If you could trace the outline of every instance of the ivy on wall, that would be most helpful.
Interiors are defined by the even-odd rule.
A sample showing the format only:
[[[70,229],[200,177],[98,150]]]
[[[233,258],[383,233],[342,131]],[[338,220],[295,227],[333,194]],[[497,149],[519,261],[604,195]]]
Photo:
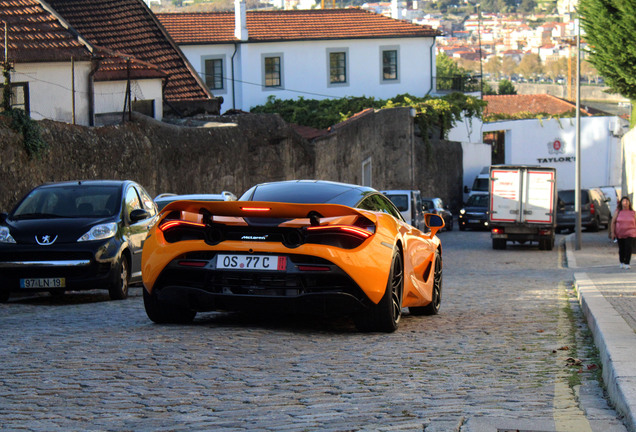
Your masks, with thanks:
[[[270,96],[265,104],[251,108],[251,112],[258,113],[278,113],[287,122],[316,128],[323,129],[345,120],[364,109],[371,108],[376,109],[398,107],[410,107],[415,109],[415,119],[423,137],[427,138],[434,135],[438,138],[446,138],[450,130],[461,118],[481,118],[486,102],[480,99],[460,93],[451,93],[442,97],[417,97],[406,94],[399,95],[389,100],[381,100],[370,97],[351,97],[329,100],[312,100],[301,98],[294,100],[283,100]]]

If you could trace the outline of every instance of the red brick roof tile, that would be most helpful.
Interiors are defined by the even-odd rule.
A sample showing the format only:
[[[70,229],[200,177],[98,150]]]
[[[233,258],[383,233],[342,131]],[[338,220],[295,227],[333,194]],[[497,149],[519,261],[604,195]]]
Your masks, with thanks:
[[[247,11],[246,18],[249,40],[254,42],[340,39],[434,37],[441,34],[430,26],[414,24],[355,8],[343,9],[292,10],[278,11]],[[230,43],[238,40],[234,37],[235,21],[234,12],[211,12],[207,13],[161,13],[156,15],[177,44],[201,44]]]
[[[194,70],[189,65],[179,50],[165,33],[148,8],[139,0],[47,0],[51,7],[67,21],[89,42],[160,67],[168,76],[164,96],[167,101],[203,100],[211,97],[209,92]]]
[[[556,115],[567,113],[576,110],[576,104],[566,100],[547,94],[538,94],[536,95],[484,95],[482,99],[489,103],[484,110],[484,116],[495,114],[503,114],[512,115],[520,113],[526,113]],[[582,106],[581,113],[590,117],[595,111],[591,109],[584,109]]]
[[[78,41],[73,33],[64,27],[56,17],[42,6],[38,0],[0,0],[0,56],[4,61],[4,27],[2,23],[7,23],[8,45],[8,60],[20,63],[29,62],[70,61],[71,57],[77,60],[87,60],[91,58],[91,54],[87,46]]]

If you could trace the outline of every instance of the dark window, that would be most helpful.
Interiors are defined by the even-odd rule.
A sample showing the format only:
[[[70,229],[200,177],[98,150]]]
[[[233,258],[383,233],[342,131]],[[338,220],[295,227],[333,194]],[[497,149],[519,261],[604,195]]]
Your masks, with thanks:
[[[333,52],[329,54],[330,56],[330,83],[334,84],[343,83],[347,83],[346,58],[346,52]]]
[[[205,62],[205,82],[209,89],[214,90],[224,89],[223,64],[223,59],[206,59]]]
[[[281,87],[281,57],[265,57],[265,87]]]
[[[136,100],[132,102],[132,110],[143,114],[150,117],[155,117],[155,111],[154,98],[149,100]]]
[[[397,50],[388,50],[382,52],[383,70],[383,80],[398,80],[397,59]]]

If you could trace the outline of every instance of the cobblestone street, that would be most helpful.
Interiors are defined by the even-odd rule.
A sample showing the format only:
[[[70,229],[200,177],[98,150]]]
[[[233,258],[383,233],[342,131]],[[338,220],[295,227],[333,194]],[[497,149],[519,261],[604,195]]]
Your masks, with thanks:
[[[572,272],[561,267],[561,250],[541,251],[534,245],[509,245],[506,251],[492,251],[489,232],[441,232],[444,253],[444,281],[441,314],[431,317],[404,316],[396,334],[359,334],[348,320],[213,313],[198,315],[193,325],[154,325],[145,315],[140,287],[133,288],[129,300],[109,302],[107,292],[72,293],[59,297],[44,295],[14,299],[0,307],[0,422],[2,430],[217,431],[356,431],[360,430],[439,431],[496,431],[503,428],[528,431],[625,431],[615,412],[608,407],[597,379],[599,373],[594,349],[571,286]]]

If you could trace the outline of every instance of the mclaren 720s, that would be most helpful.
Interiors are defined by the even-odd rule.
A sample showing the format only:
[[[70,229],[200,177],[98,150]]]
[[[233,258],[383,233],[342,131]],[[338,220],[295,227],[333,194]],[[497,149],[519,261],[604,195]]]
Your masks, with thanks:
[[[436,234],[444,225],[443,218],[433,214],[425,214],[426,233],[407,224],[395,206],[381,193],[369,187],[315,180],[295,180],[260,184],[252,187],[237,201],[177,201],[166,205],[144,245],[142,259],[143,292],[145,309],[149,318],[156,323],[185,323],[193,320],[197,312],[221,310],[282,310],[293,313],[312,312],[350,316],[360,331],[394,332],[398,327],[404,307],[408,307],[411,315],[437,315],[441,303],[442,281],[442,245]]]

